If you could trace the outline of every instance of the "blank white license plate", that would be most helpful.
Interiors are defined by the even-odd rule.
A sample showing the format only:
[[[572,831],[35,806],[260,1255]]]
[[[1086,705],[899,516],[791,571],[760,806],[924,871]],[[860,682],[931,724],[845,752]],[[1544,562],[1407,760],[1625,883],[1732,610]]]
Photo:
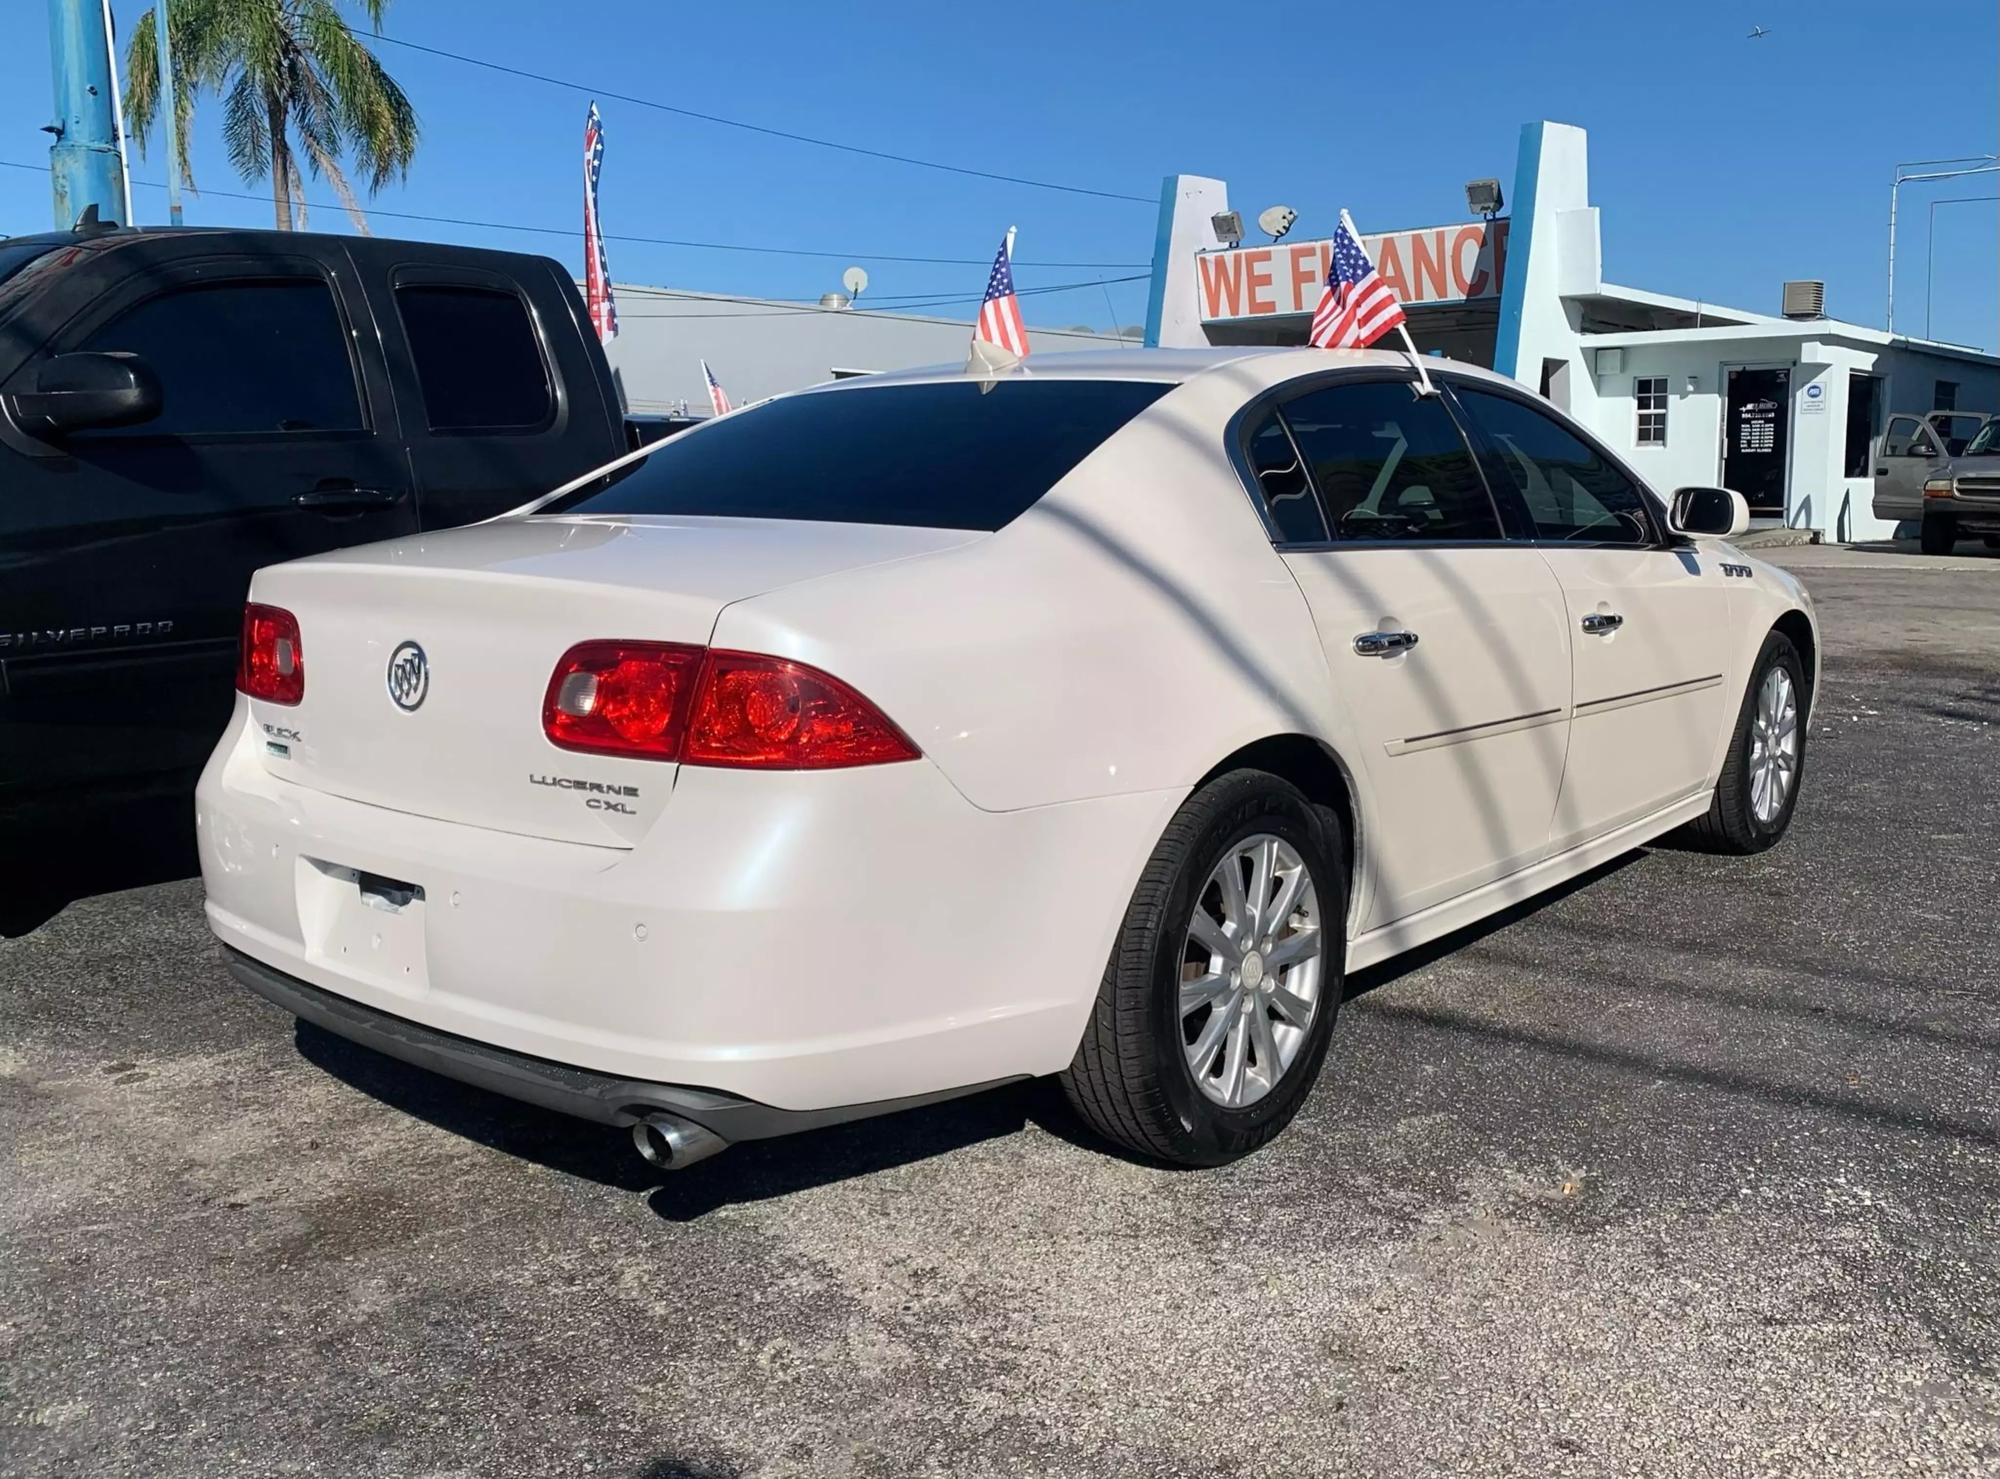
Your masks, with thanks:
[[[421,884],[389,878],[324,860],[300,857],[298,865],[299,914],[307,950],[344,970],[366,976],[387,987],[415,994],[428,988],[425,941],[425,894]]]

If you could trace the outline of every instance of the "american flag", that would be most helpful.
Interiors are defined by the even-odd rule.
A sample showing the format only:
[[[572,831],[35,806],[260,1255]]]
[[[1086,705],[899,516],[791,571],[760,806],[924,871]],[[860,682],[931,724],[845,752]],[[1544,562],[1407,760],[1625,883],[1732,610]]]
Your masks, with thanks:
[[[728,413],[732,407],[727,395],[716,379],[704,358],[701,365],[713,413],[719,416]]]
[[[617,313],[598,216],[598,187],[604,149],[604,136],[600,115],[593,100],[588,113],[584,152],[584,221],[587,307],[592,324],[602,342],[610,342],[618,333]]]
[[[1329,270],[1324,291],[1311,323],[1309,342],[1323,348],[1365,347],[1405,321],[1405,315],[1392,289],[1381,278],[1343,213],[1342,223],[1332,239]]]
[[[1022,320],[1011,269],[1011,252],[1013,233],[1010,229],[996,257],[982,303],[973,338],[990,342],[1018,357],[1026,357],[1029,353],[1028,337]]]

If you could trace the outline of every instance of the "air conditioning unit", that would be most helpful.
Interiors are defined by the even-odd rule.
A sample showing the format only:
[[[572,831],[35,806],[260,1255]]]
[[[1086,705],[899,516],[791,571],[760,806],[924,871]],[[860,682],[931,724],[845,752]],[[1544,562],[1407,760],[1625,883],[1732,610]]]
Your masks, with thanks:
[[[1782,314],[1786,319],[1803,320],[1819,319],[1825,317],[1825,282],[1818,280],[1794,280],[1783,283],[1782,302]]]

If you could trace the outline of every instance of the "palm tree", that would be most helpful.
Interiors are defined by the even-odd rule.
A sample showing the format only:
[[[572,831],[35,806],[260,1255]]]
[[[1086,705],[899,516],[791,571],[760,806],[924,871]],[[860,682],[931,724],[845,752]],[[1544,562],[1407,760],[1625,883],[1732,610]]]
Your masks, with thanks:
[[[173,0],[169,8],[176,97],[176,131],[184,183],[195,189],[187,148],[196,96],[206,90],[222,97],[223,131],[231,161],[246,182],[268,174],[278,230],[307,223],[300,154],[311,174],[326,177],[361,231],[367,223],[341,164],[350,152],[367,172],[370,195],[395,178],[406,177],[418,142],[419,123],[407,96],[352,31],[336,0]],[[160,108],[155,9],[146,11],[132,32],[125,63],[127,132],[141,146]],[[377,33],[390,0],[358,0]]]

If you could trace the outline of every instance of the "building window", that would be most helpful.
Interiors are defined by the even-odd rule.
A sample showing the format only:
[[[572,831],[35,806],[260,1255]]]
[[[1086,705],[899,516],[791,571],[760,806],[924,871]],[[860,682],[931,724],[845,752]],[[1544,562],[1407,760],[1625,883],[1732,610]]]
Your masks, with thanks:
[[[1933,410],[1950,411],[1957,409],[1958,383],[1939,379],[1935,384]]]
[[[1848,392],[1844,455],[1844,476],[1851,478],[1866,478],[1871,475],[1870,454],[1882,418],[1883,406],[1883,380],[1879,376],[1850,372]]]
[[[1668,404],[1668,378],[1661,377],[1636,377],[1633,382],[1636,423],[1635,428],[1635,446],[1665,446]]]

